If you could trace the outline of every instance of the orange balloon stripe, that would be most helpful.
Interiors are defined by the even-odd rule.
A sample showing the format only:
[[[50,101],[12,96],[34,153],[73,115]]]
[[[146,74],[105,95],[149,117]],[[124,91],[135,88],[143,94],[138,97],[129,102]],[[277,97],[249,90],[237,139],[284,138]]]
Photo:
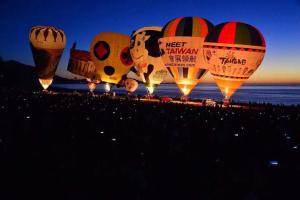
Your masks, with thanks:
[[[208,33],[208,27],[206,21],[204,19],[197,17],[201,26],[200,31],[200,37],[206,37],[206,36]]]
[[[202,26],[200,22],[199,24],[199,19],[201,18],[197,17],[193,17],[192,33],[192,36],[195,37],[200,37],[201,35],[200,31],[201,31]]]
[[[176,19],[172,22],[171,23],[167,28],[167,31],[164,32],[168,34],[166,35],[165,33],[164,35],[165,37],[169,37],[177,35],[176,34],[176,30],[179,23],[182,19],[184,17],[181,17]]]

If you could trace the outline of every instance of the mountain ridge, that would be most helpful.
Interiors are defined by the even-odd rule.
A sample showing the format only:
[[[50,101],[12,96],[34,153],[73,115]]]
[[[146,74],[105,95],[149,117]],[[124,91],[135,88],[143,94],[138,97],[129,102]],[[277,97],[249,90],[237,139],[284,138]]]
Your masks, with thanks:
[[[41,87],[39,83],[37,75],[34,66],[24,64],[20,62],[13,60],[8,60],[6,61],[0,60],[0,85],[2,86],[6,86],[10,87],[13,86],[26,89],[40,89]],[[55,74],[54,78],[53,83],[57,84],[68,83],[82,83],[83,80],[74,80],[61,77]]]

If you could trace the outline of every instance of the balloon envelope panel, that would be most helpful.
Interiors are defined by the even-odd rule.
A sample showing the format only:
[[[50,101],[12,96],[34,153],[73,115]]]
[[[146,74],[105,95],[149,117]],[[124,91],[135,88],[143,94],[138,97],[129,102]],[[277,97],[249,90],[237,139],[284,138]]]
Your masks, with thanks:
[[[126,35],[120,33],[108,32],[103,32],[95,36],[91,44],[90,49],[91,56],[94,64],[96,68],[96,72],[100,77],[102,81],[109,83],[117,84],[121,80],[122,76],[128,73],[133,64],[130,54],[129,49],[130,37]]]

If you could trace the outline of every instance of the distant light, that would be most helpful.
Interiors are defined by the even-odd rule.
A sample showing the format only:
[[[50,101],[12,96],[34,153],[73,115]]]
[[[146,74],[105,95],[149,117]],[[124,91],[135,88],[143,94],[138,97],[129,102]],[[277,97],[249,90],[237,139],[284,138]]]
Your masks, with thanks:
[[[294,146],[291,148],[295,149],[298,149],[298,146]]]
[[[150,95],[153,94],[154,90],[154,88],[151,84],[150,86],[146,87]]]
[[[30,119],[30,116],[26,116],[27,119]]]
[[[289,136],[287,136],[286,139],[290,140],[292,138]]]
[[[113,140],[115,143],[116,139],[117,138],[112,138],[112,142]]]
[[[91,119],[88,117],[86,117],[86,120],[89,121]]]
[[[106,83],[105,86],[105,88],[104,88],[106,92],[110,92],[110,87],[109,83]]]
[[[285,133],[282,135],[286,137],[287,135],[287,133]]]
[[[270,166],[278,166],[279,164],[280,163],[276,160],[270,160],[269,163]]]
[[[238,137],[240,135],[237,133],[233,135],[236,137]]]
[[[100,134],[104,134],[104,131],[100,131]]]
[[[120,117],[120,121],[121,120],[124,118]]]
[[[220,118],[220,119],[222,122],[224,118]]]

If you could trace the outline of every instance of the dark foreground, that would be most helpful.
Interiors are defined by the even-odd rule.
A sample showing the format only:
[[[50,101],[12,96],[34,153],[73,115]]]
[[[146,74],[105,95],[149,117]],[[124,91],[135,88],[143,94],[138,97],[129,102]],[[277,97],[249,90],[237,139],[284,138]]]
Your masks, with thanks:
[[[246,200],[300,199],[300,107],[266,106],[262,110],[252,109],[198,107],[161,103],[149,103],[134,101],[114,100],[103,97],[94,98],[90,96],[33,94],[7,89],[1,89],[0,100],[0,165],[1,199],[71,199],[96,199],[100,200],[113,199],[157,199]]]

